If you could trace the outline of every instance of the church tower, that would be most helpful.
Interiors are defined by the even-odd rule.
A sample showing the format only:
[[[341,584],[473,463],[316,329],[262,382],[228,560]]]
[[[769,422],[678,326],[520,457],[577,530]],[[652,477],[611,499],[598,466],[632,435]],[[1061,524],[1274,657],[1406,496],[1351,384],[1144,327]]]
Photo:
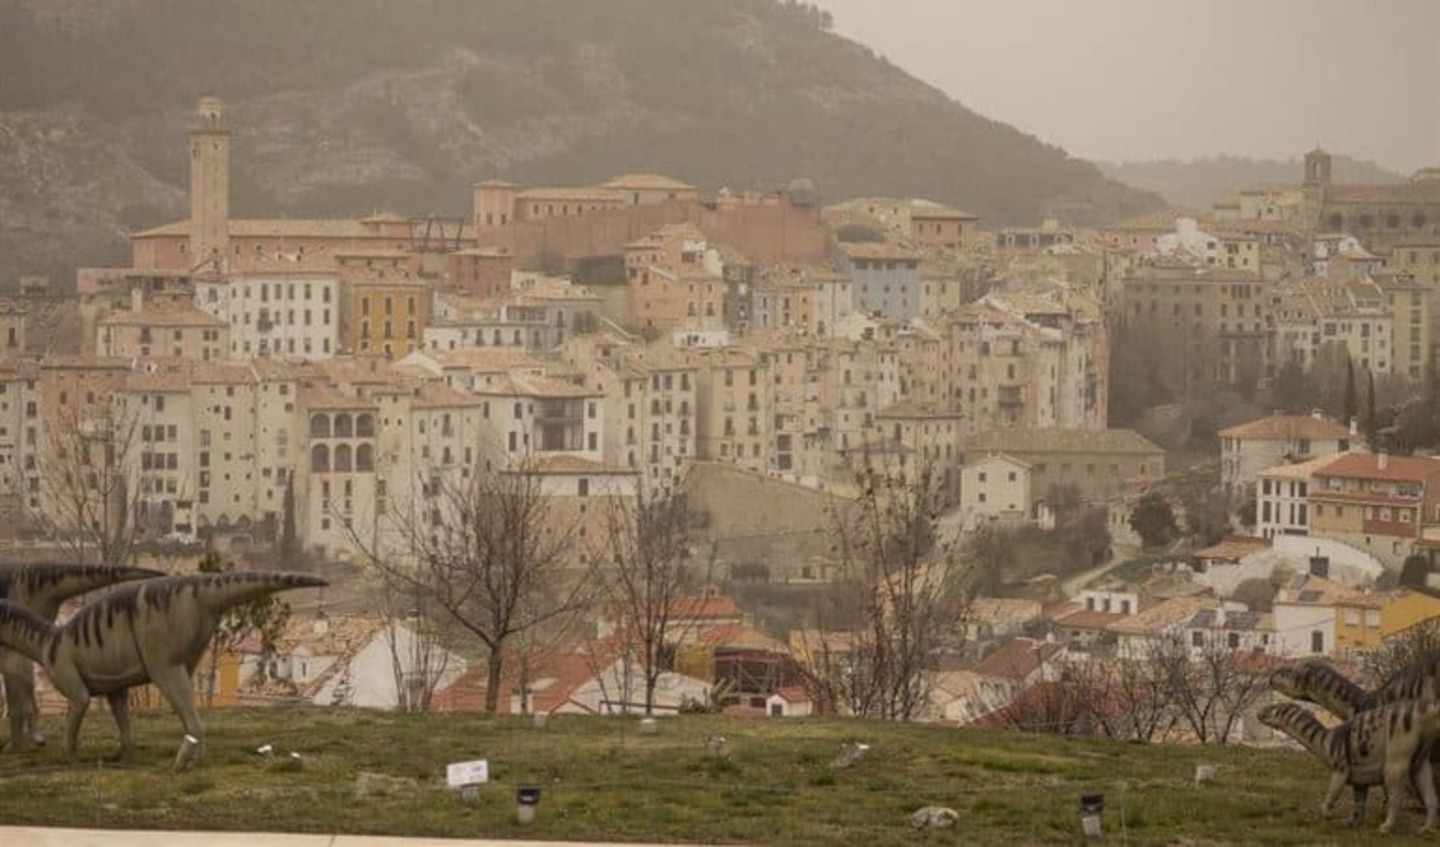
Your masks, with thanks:
[[[206,262],[214,260],[213,270],[224,270],[228,253],[228,187],[231,132],[224,113],[224,105],[219,99],[207,97],[199,101],[196,117],[189,130],[191,163],[190,174],[190,210],[189,251],[191,267],[197,269]]]
[[[1303,223],[1310,232],[1318,231],[1321,224],[1320,220],[1325,199],[1325,193],[1331,182],[1331,154],[1321,149],[1317,148],[1305,154],[1304,161],[1304,180],[1302,184],[1303,208]]]

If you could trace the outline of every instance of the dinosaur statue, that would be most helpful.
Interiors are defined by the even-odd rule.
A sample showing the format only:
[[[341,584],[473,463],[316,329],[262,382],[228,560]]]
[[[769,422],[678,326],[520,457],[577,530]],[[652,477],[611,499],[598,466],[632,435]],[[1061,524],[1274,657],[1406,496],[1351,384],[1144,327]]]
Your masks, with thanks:
[[[7,600],[28,609],[43,618],[53,621],[65,601],[92,590],[124,582],[163,576],[161,572],[140,568],[66,564],[0,564],[0,600]],[[34,666],[25,656],[0,648],[0,673],[3,677],[10,732],[6,750],[23,751],[33,743],[44,743],[35,726],[36,707]]]
[[[1403,700],[1424,699],[1429,700],[1440,699],[1440,650],[1433,650],[1422,655],[1403,668],[1391,674],[1373,693],[1374,700],[1379,703]]]
[[[1310,660],[1278,668],[1270,675],[1269,682],[1271,689],[1293,699],[1317,704],[1344,721],[1376,706],[1375,697],[1329,664],[1318,660]]]
[[[43,665],[54,686],[67,700],[66,752],[73,759],[77,749],[79,730],[92,696],[103,695],[107,699],[119,731],[122,757],[128,757],[134,746],[128,710],[128,689],[150,682],[155,685],[181,719],[187,737],[176,756],[173,767],[180,771],[204,757],[204,728],[194,704],[191,676],[225,612],[235,606],[279,591],[328,585],[325,580],[305,574],[270,572],[245,572],[162,577],[123,587],[89,603],[59,627],[16,604],[0,602],[0,643]]]
[[[1425,804],[1426,818],[1421,834],[1432,830],[1437,816],[1437,797],[1432,766],[1426,751],[1440,733],[1440,701],[1408,701],[1380,705],[1329,729],[1311,713],[1295,703],[1270,704],[1258,711],[1259,722],[1288,734],[1331,767],[1331,778],[1321,811],[1328,816],[1345,785],[1352,787],[1354,800],[1351,825],[1362,824],[1369,787],[1381,785],[1385,788],[1387,813],[1379,831],[1387,834],[1393,827],[1411,776]]]

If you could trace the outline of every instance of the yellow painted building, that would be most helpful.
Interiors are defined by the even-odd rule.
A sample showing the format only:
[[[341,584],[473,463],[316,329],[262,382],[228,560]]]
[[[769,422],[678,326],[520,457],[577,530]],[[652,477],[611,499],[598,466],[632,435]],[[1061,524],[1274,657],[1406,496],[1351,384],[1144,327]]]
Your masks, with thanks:
[[[1384,639],[1395,636],[1412,627],[1440,616],[1440,597],[1406,588],[1393,591],[1367,594],[1341,600],[1335,604],[1336,651],[1343,655],[1347,652],[1372,650],[1378,647]]]
[[[346,320],[342,325],[342,347],[358,353],[381,353],[394,359],[422,348],[424,332],[429,320],[429,293],[424,280],[407,276],[388,278],[348,279],[347,284]]]

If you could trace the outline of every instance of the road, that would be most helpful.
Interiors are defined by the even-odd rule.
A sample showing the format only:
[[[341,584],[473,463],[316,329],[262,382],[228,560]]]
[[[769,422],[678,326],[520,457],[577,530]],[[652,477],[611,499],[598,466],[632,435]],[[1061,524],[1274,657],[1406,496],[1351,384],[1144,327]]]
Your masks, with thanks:
[[[1140,551],[1138,547],[1116,543],[1111,544],[1111,557],[1104,563],[1096,567],[1067,578],[1061,582],[1061,590],[1065,597],[1072,597],[1089,584],[1113,569],[1137,556]]]

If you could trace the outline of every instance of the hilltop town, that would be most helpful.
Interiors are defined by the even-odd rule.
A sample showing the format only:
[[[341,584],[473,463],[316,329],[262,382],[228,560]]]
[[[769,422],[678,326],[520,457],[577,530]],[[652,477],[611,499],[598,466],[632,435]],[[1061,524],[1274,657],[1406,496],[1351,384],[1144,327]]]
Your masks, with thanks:
[[[279,638],[237,640],[197,683],[210,701],[550,713],[721,710],[780,716],[823,712],[1196,740],[1270,737],[1244,716],[1264,699],[1263,671],[1286,658],[1321,656],[1356,664],[1440,614],[1430,577],[1440,563],[1440,467],[1435,382],[1440,352],[1440,168],[1389,186],[1335,184],[1328,152],[1310,151],[1294,185],[1254,187],[1201,210],[1172,209],[1104,226],[998,226],[927,198],[832,198],[807,178],[764,188],[698,187],[666,174],[629,173],[589,186],[520,186],[474,173],[469,216],[243,219],[230,217],[232,117],[219,99],[201,100],[189,129],[189,218],[132,234],[129,266],[79,269],[70,282],[27,276],[0,306],[0,554],[17,560],[77,557],[191,568],[207,550],[240,567],[311,569],[330,575],[334,589],[300,604]],[[524,602],[547,602],[625,557],[623,516],[680,496],[692,514],[669,558],[689,563],[666,596],[659,644],[626,638],[652,610],[577,603],[504,645],[506,669],[397,572],[438,558],[447,538],[501,500],[473,498],[519,478],[546,511],[553,577]],[[924,523],[954,539],[953,562],[969,570],[962,599],[945,595],[922,666],[923,697],[873,711],[832,676],[864,652],[856,614],[823,613],[859,574],[843,528],[856,511],[885,514],[923,485]],[[1132,663],[1172,673],[1174,661],[1224,669],[1223,708],[1146,724],[1110,685]],[[928,547],[892,556],[915,566],[920,583],[936,571]],[[636,682],[636,663],[659,675]]]

